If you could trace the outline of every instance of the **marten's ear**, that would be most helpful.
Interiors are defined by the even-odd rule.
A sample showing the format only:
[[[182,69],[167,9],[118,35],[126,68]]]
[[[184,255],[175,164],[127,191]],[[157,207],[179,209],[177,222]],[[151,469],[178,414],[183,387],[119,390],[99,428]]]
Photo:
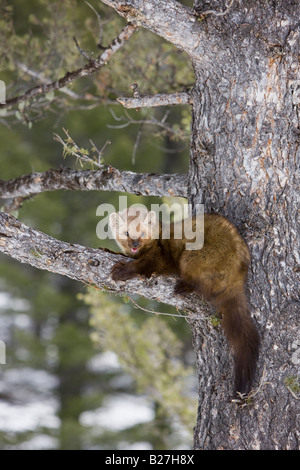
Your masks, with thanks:
[[[157,238],[158,232],[158,225],[157,216],[155,211],[149,211],[144,220],[144,224],[149,226],[151,239],[152,238]]]
[[[155,211],[152,211],[148,212],[144,220],[145,225],[146,224],[150,224],[154,226],[156,225],[157,217]]]
[[[145,217],[148,213],[148,209],[143,205],[139,204],[132,204],[128,209],[128,213],[126,213],[126,215],[136,217],[136,218],[139,217],[141,222],[142,221],[143,221]]]
[[[118,213],[114,212],[109,215],[109,226],[113,235],[116,236],[117,233],[120,225],[120,224],[125,222],[123,220],[121,217]]]

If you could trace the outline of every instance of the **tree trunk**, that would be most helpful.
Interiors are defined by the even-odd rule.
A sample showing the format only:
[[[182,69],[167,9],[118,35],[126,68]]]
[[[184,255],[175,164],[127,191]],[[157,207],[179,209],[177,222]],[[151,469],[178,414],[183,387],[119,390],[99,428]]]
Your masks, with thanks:
[[[262,342],[257,380],[258,393],[242,408],[229,400],[230,388],[230,370],[227,347],[222,335],[211,334],[211,327],[204,331],[193,325],[194,344],[198,362],[199,384],[199,412],[195,434],[195,447],[201,449],[299,449],[299,427],[299,403],[296,398],[299,393],[299,378],[300,348],[298,288],[299,269],[297,243],[297,226],[298,210],[297,203],[299,147],[299,104],[296,93],[299,80],[299,5],[295,2],[248,2],[237,2],[226,16],[207,15],[202,26],[206,31],[211,45],[205,56],[193,61],[195,72],[190,168],[190,199],[192,203],[203,202],[207,212],[215,211],[228,217],[239,229],[246,239],[252,254],[252,261],[248,282],[251,311],[258,323]]]

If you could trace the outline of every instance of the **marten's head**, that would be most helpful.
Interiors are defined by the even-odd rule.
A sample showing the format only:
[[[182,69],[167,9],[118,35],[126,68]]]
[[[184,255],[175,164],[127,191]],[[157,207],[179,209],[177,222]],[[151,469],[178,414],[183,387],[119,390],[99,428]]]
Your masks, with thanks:
[[[111,213],[109,219],[109,225],[112,233],[117,243],[126,255],[133,257],[137,257],[139,253],[146,250],[151,245],[154,238],[157,238],[158,228],[156,213],[153,211],[148,212],[148,211],[144,206],[134,205],[118,213]]]

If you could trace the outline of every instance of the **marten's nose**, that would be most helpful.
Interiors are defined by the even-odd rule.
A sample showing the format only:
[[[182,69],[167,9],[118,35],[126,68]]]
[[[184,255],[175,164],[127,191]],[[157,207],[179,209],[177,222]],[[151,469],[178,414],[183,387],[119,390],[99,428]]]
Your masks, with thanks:
[[[132,246],[136,248],[137,247],[139,246],[139,241],[137,240],[133,240],[132,242]]]

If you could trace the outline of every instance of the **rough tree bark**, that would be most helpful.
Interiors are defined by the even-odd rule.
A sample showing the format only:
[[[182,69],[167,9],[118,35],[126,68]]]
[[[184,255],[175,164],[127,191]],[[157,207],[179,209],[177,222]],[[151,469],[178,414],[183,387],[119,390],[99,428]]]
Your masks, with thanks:
[[[91,286],[103,289],[108,292],[121,293],[127,292],[167,303],[188,312],[194,312],[194,307],[197,296],[193,295],[188,299],[176,299],[173,294],[174,278],[165,278],[161,282],[154,276],[147,280],[140,278],[125,282],[114,282],[110,275],[112,266],[117,262],[124,259],[124,255],[120,253],[115,253],[107,249],[98,249],[86,247],[76,244],[72,244],[55,239],[44,233],[27,226],[11,215],[0,212],[0,251],[23,263],[29,264],[34,267],[65,276]]]
[[[299,377],[299,359],[293,354],[299,346],[299,255],[297,235],[298,207],[297,203],[299,151],[299,105],[294,94],[299,78],[299,6],[297,2],[244,2],[235,2],[227,17],[208,17],[204,26],[211,45],[205,54],[205,65],[202,60],[194,61],[195,80],[190,175],[194,191],[190,198],[195,202],[204,201],[207,210],[217,211],[229,217],[240,229],[246,238],[252,253],[252,263],[249,275],[249,292],[252,313],[259,323],[262,341],[259,379],[265,369],[265,384],[247,409],[237,409],[227,402],[223,387],[218,385],[213,391],[204,386],[206,373],[214,372],[214,383],[218,369],[221,384],[222,371],[214,353],[221,351],[219,341],[205,337],[206,345],[199,364],[204,373],[200,382],[199,418],[195,433],[196,442],[199,448],[231,448],[296,449],[299,445],[299,404],[286,386],[291,377]],[[201,11],[203,2],[196,2]],[[198,333],[195,327],[194,336],[196,341]]]
[[[98,190],[127,192],[139,195],[172,196],[176,196],[187,197],[187,175],[173,174],[137,173],[130,171],[121,171],[108,165],[103,165],[103,168],[95,171],[87,170],[76,170],[65,168],[57,170],[52,169],[44,172],[27,174],[9,181],[0,180],[0,197],[5,198],[30,197],[42,192],[60,190],[73,190],[87,191]]]
[[[199,381],[199,410],[195,431],[195,449],[299,449],[299,375],[300,351],[298,277],[299,273],[299,251],[297,247],[297,226],[299,214],[297,204],[299,148],[299,86],[299,6],[297,1],[216,1],[194,0],[194,11],[173,0],[102,0],[135,25],[144,27],[170,41],[190,56],[195,72],[195,83],[189,102],[192,107],[191,143],[187,195],[191,204],[204,203],[207,212],[215,211],[226,216],[240,229],[248,244],[253,258],[249,274],[248,291],[252,315],[257,321],[262,341],[257,379],[254,392],[249,400],[241,405],[231,400],[233,364],[223,333],[218,328],[213,328],[206,316],[211,314],[211,308],[198,300],[198,312],[202,321],[190,320],[197,362]],[[167,303],[191,310],[195,307],[195,297],[182,301],[172,297],[172,280],[164,279],[158,283],[156,278],[146,281],[138,281],[138,292],[150,298],[158,298]],[[10,225],[18,222],[3,216],[0,221],[0,248],[12,256],[18,255]],[[36,254],[32,249],[30,264],[43,262],[42,269],[51,269],[55,258],[51,253],[43,259],[43,249]],[[65,260],[64,272],[59,271],[57,266],[52,270],[68,275],[78,271],[75,256],[73,269],[69,270],[70,260]],[[117,255],[100,253],[99,259],[106,259],[102,269],[106,269]],[[76,248],[76,255],[90,267],[89,256],[98,258],[93,251],[82,260],[84,250]],[[132,281],[116,287],[109,282],[112,289],[132,291]],[[99,286],[108,281],[105,275],[102,280],[91,278]],[[22,226],[17,233],[28,230]],[[66,247],[64,253],[73,248]]]

